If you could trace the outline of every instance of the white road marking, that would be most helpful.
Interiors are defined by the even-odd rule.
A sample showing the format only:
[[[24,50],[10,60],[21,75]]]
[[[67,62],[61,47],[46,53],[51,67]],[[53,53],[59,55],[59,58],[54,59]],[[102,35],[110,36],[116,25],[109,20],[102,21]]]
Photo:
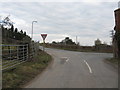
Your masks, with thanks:
[[[84,60],[84,61],[88,67],[88,68],[91,74],[92,72],[92,70],[88,63]]]
[[[68,62],[70,60],[68,59],[65,61]]]
[[[68,62],[69,60],[69,58],[67,57],[61,57],[61,60]]]

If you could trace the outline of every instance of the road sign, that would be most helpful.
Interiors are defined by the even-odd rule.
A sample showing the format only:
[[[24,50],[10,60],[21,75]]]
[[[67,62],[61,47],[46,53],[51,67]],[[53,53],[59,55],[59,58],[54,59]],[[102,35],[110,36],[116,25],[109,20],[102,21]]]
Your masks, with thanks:
[[[45,46],[45,40],[47,36],[47,34],[41,34],[41,35],[43,39],[43,51],[45,51],[44,44]]]
[[[41,34],[41,35],[43,39],[44,41],[47,36],[47,34]]]

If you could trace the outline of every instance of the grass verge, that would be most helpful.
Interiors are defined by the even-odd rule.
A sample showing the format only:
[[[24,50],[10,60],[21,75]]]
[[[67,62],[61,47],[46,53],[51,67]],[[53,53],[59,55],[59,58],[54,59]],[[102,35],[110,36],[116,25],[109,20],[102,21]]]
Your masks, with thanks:
[[[111,64],[115,67],[119,68],[117,67],[120,66],[120,59],[116,58],[107,58],[106,61]]]
[[[106,60],[114,64],[118,64],[120,61],[120,60],[119,60],[116,58],[107,58]]]
[[[2,84],[3,86],[1,87],[6,88],[20,88],[25,84],[30,81],[43,71],[48,65],[50,61],[51,62],[52,61],[52,57],[48,54],[42,51],[41,51],[37,54],[39,55],[36,55],[34,59],[31,61],[26,62],[15,67],[15,69],[4,71],[3,70],[2,77]]]
[[[57,48],[54,47],[50,47],[50,48],[61,49],[61,50],[68,50],[68,51],[77,51],[77,52],[90,52],[90,53],[113,53],[108,51],[96,51],[96,50],[89,49],[87,50],[87,49],[74,49],[74,48],[59,48],[58,46]],[[49,48],[49,47],[48,47]]]

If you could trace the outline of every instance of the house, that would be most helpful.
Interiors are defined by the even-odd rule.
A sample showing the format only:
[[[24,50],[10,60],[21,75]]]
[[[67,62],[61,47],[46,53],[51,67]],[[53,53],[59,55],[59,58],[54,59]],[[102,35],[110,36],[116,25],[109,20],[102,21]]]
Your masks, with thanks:
[[[120,33],[120,1],[118,4],[118,10],[117,8],[114,12],[115,18],[115,27],[114,28],[115,32],[115,36],[113,38],[113,47],[114,57],[116,58],[120,58],[120,44],[119,46],[120,42],[120,38],[118,38],[118,36]]]

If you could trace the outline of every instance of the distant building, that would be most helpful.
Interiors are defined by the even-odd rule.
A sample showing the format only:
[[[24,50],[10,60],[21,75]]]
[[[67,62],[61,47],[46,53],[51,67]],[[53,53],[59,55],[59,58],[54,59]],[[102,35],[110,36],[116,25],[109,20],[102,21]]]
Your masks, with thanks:
[[[115,27],[114,28],[115,32],[115,36],[114,35],[113,42],[113,47],[114,57],[117,58],[119,57],[120,59],[120,54],[119,56],[120,52],[120,46],[118,44],[118,38],[115,37],[116,36],[116,31],[117,33],[120,32],[120,2],[118,2],[118,9],[114,11],[115,19]]]

